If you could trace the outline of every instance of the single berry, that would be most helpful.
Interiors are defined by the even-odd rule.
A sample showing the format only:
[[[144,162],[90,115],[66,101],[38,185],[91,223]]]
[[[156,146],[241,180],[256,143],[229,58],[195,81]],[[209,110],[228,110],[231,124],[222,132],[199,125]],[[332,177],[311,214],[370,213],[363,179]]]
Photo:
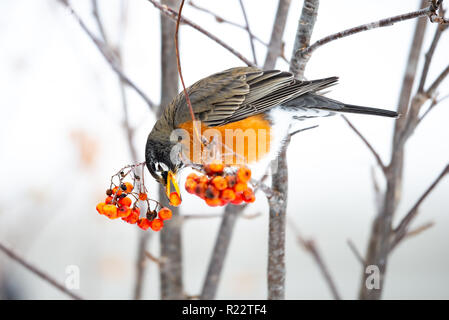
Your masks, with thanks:
[[[155,219],[150,222],[150,226],[153,231],[160,231],[163,227],[164,224],[162,220],[157,218]]]
[[[211,182],[215,187],[218,190],[223,190],[227,188],[227,184],[226,179],[221,176],[217,176],[213,178]]]
[[[235,199],[229,202],[235,205],[241,204],[243,202],[243,198],[241,193],[237,193],[236,195],[235,193]]]
[[[148,197],[146,193],[140,193],[139,196],[139,200],[143,201],[147,200]]]
[[[104,205],[105,207],[106,203],[101,202],[103,203],[98,203],[96,207],[96,210],[99,212],[97,213],[104,214]]]
[[[124,197],[122,198],[118,201],[119,205],[124,206],[130,207],[132,203],[132,199],[128,197]]]
[[[195,188],[195,194],[201,198],[204,198],[207,188],[208,187],[206,183],[203,183],[201,182],[197,184]]]
[[[204,175],[200,177],[198,181],[198,183],[204,183],[208,184],[210,181],[208,177]]]
[[[108,204],[112,204],[113,202],[113,197],[112,196],[108,196],[105,200],[105,203]]]
[[[217,199],[219,196],[219,192],[213,185],[209,185],[206,190],[205,193],[205,198],[208,199]]]
[[[189,180],[195,180],[195,181],[199,179],[198,175],[195,173],[193,172],[189,174],[186,179]]]
[[[248,203],[251,203],[255,201],[255,196],[253,190],[251,188],[247,188],[247,189],[243,191],[242,196],[243,200]]]
[[[225,177],[228,187],[229,188],[233,188],[237,182],[237,180],[236,176],[233,175],[229,175]]]
[[[130,206],[122,205],[117,210],[117,216],[122,218],[125,217],[129,216],[131,213],[131,208],[128,207]]]
[[[106,191],[106,195],[109,196],[111,196],[113,193],[112,189],[107,189]]]
[[[128,223],[133,224],[137,223],[137,222],[139,219],[140,213],[140,209],[136,207],[131,210],[131,214],[130,214],[126,217],[124,217],[121,219]]]
[[[111,219],[115,219],[118,218],[117,212],[117,208],[115,205],[109,204],[105,204],[103,208],[104,214],[105,215],[109,218]]]
[[[223,173],[224,167],[223,163],[219,160],[213,160],[212,162],[205,166],[205,170],[208,175],[217,174]]]
[[[164,207],[160,209],[158,213],[160,219],[164,221],[165,220],[170,220],[172,217],[172,211],[168,208]]]
[[[130,193],[133,189],[134,188],[132,184],[128,182],[126,182],[121,185],[121,189],[127,193]]]
[[[116,186],[116,188],[115,186],[112,190],[112,193],[117,196],[119,196],[124,192]]]
[[[232,201],[236,198],[236,194],[235,194],[234,190],[227,188],[221,192],[220,197],[222,200],[227,201],[227,202]]]
[[[242,192],[248,188],[247,184],[246,183],[238,182],[234,187],[234,191],[237,193]]]
[[[207,205],[209,205],[209,206],[213,207],[221,205],[221,200],[218,198],[206,198],[205,200]]]
[[[171,205],[176,207],[179,206],[181,203],[181,199],[177,192],[172,192],[169,197],[170,206]]]
[[[245,183],[249,181],[251,177],[251,171],[249,168],[245,167],[241,167],[237,172],[237,178],[239,182],[241,182]]]
[[[151,222],[146,218],[140,218],[137,222],[138,227],[144,230],[148,230],[150,228],[151,224]]]
[[[195,180],[191,179],[187,179],[185,183],[185,187],[186,191],[192,194],[195,193],[196,185],[197,187],[197,182]]]

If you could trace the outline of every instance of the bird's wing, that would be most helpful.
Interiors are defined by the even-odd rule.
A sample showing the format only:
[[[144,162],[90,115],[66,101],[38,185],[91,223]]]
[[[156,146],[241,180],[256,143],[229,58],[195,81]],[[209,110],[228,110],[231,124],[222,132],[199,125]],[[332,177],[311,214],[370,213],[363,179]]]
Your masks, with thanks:
[[[196,120],[200,120],[208,126],[217,126],[241,120],[264,112],[273,107],[295,98],[307,92],[316,92],[334,84],[339,79],[335,77],[311,81],[300,81],[295,79],[291,73],[277,70],[269,70],[265,71],[252,67],[238,67],[221,72],[201,80],[188,88],[189,95]],[[176,99],[175,104],[176,108],[174,121],[175,127],[187,121],[191,121],[190,113],[183,92]]]

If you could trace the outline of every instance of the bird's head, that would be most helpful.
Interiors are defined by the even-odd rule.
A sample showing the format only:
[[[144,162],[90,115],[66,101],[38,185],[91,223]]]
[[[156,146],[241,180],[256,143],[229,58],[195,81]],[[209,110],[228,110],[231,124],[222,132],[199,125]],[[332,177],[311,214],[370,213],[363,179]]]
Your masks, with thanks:
[[[154,179],[165,187],[167,198],[169,198],[171,192],[173,191],[177,193],[179,197],[181,197],[177,179],[178,172],[181,166],[180,162],[174,163],[171,158],[171,153],[172,145],[163,143],[148,139],[146,149],[146,165],[150,173]]]

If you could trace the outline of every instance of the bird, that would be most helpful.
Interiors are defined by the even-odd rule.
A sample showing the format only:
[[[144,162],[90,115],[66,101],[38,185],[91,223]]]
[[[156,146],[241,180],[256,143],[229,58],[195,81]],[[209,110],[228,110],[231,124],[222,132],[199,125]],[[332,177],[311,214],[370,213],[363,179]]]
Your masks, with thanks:
[[[228,158],[226,163],[264,164],[268,165],[279,153],[288,136],[306,120],[321,117],[326,117],[341,113],[351,113],[398,118],[398,112],[388,110],[347,104],[324,96],[323,90],[336,84],[339,77],[331,77],[314,80],[297,80],[291,72],[276,70],[265,70],[255,67],[235,67],[211,75],[198,81],[186,89],[191,105],[191,110],[182,90],[163,110],[148,136],[145,151],[145,163],[153,178],[164,186],[168,197],[172,184],[180,197],[178,182],[178,173],[188,165],[200,164],[203,160],[202,148],[195,150],[195,141],[203,148],[212,145]],[[209,133],[208,137],[204,138],[205,133]]]

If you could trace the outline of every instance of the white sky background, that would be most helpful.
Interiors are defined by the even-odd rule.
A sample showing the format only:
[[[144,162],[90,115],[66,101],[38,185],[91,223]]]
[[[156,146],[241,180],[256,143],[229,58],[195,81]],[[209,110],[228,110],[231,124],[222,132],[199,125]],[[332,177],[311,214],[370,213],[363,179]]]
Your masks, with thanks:
[[[106,219],[95,212],[95,205],[102,198],[111,174],[130,161],[126,139],[121,127],[122,107],[116,77],[71,15],[54,0],[0,1],[0,105],[3,120],[0,130],[0,173],[4,180],[0,187],[0,240],[63,283],[66,265],[79,265],[81,272],[81,287],[78,293],[86,298],[127,299],[131,297],[135,270],[134,264],[137,240],[137,227]],[[298,225],[304,236],[315,239],[343,297],[349,299],[356,298],[362,269],[345,242],[350,237],[364,254],[375,209],[370,170],[375,161],[366,148],[340,117],[322,120],[320,128],[295,136],[289,150],[290,180],[288,214]],[[339,40],[316,50],[308,65],[305,76],[310,79],[338,75],[341,83],[328,94],[333,98],[354,104],[395,109],[414,27],[414,20]],[[414,226],[433,220],[437,225],[422,234],[401,244],[390,257],[384,298],[449,298],[448,209],[449,179],[445,179],[423,204]],[[266,298],[267,222],[267,205],[263,195],[259,193],[257,202],[246,210],[248,214],[262,212],[262,216],[253,220],[239,219],[235,230],[217,298]],[[449,160],[449,98],[431,112],[407,144],[403,198],[396,221],[412,206]],[[160,39],[159,12],[146,0],[131,0],[129,8],[129,23],[124,42],[125,71],[156,103],[160,99]],[[355,0],[322,0],[313,40],[343,29],[416,9],[419,1]],[[188,26],[181,26],[181,53],[184,79],[188,84],[217,71],[244,64],[220,46]],[[220,219],[187,221],[183,230],[185,288],[187,293],[196,294],[200,291]],[[310,255],[296,244],[293,234],[287,229],[287,299],[331,298],[330,292]],[[66,298],[61,293],[0,255],[0,278],[6,274],[25,298]],[[225,24],[218,24],[208,15],[186,6],[184,14],[248,57],[252,57],[246,32]],[[393,120],[352,115],[348,116],[385,159],[389,157]],[[245,0],[245,4],[253,32],[268,43],[278,1]],[[142,160],[147,135],[155,121],[145,103],[128,89],[131,123],[137,126],[135,143]],[[195,0],[196,4],[206,7],[232,21],[244,23],[237,0],[218,1]],[[116,40],[119,1],[98,1],[109,36]],[[293,0],[284,37],[286,44],[285,55],[290,57],[302,1]],[[448,34],[444,34],[436,51],[428,78],[431,82],[447,64],[449,48]],[[83,166],[78,147],[71,135],[81,130],[87,137],[87,147],[94,150],[94,162],[90,167]],[[186,195],[181,208],[182,212],[207,214],[220,211]],[[148,276],[145,282],[145,298],[158,298],[158,277],[156,265],[148,262]],[[96,28],[90,12],[90,0],[70,1],[92,29]],[[265,48],[256,42],[259,64],[264,62]],[[158,236],[153,236],[149,249],[158,255]],[[435,26],[429,26],[424,48],[428,48]],[[446,79],[440,90],[442,95],[449,94],[449,83]],[[279,59],[277,67],[287,71],[288,65]]]

